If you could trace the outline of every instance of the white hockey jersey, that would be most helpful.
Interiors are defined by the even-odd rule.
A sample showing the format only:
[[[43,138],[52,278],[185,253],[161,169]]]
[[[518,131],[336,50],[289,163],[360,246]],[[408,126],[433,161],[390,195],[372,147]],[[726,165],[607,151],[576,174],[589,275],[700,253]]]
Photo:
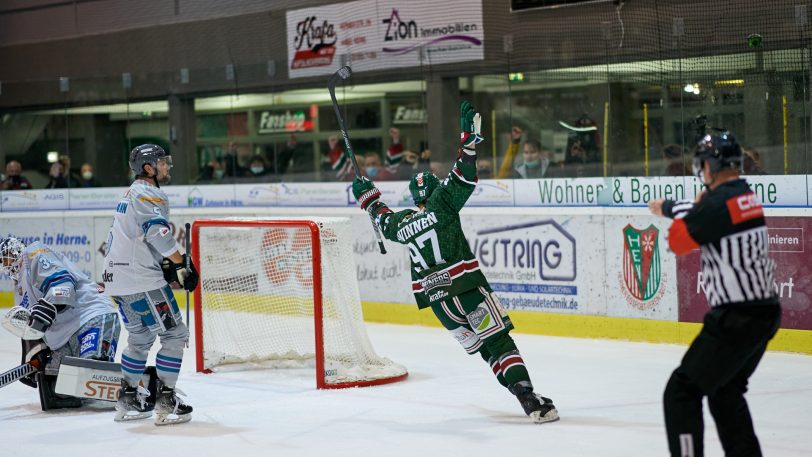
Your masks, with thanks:
[[[169,221],[169,208],[167,196],[161,189],[143,180],[138,179],[133,183],[118,204],[106,243],[103,279],[108,295],[119,296],[145,292],[167,286],[159,262],[178,250]]]
[[[52,349],[60,348],[67,343],[71,336],[77,332],[83,324],[98,316],[116,312],[115,306],[96,283],[92,281],[71,262],[39,242],[33,242],[23,251],[21,272],[19,282],[15,288],[15,294],[20,298],[17,304],[29,309],[42,298],[55,305],[66,305],[65,309],[58,313],[54,322],[45,333],[43,340]]]

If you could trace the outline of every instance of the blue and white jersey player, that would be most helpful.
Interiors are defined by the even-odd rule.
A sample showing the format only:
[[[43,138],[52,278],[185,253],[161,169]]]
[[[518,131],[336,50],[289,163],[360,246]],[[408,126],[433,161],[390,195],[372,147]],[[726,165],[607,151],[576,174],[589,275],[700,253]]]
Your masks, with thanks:
[[[108,361],[113,361],[120,330],[120,324],[113,305],[109,298],[102,293],[103,289],[84,274],[76,265],[38,241],[25,246],[19,239],[12,237],[0,238],[0,268],[12,278],[14,286],[15,305],[3,318],[3,326],[22,339],[23,353],[22,362],[36,364],[41,370],[21,382],[39,389],[42,410],[82,406],[82,401],[78,398],[55,395],[54,388],[62,357],[68,356]]]
[[[121,357],[122,388],[117,407],[116,422],[150,417],[156,411],[156,425],[186,422],[191,419],[192,407],[179,399],[175,388],[189,332],[183,321],[169,284],[176,282],[189,292],[197,287],[198,276],[192,264],[186,269],[186,255],[180,253],[169,222],[169,208],[167,196],[159,186],[169,181],[172,158],[162,147],[146,143],[131,150],[129,165],[137,177],[117,205],[106,245],[103,278],[106,290],[118,307],[129,336]],[[154,406],[148,399],[149,393],[137,384],[146,367],[147,357],[156,337],[160,339],[160,348],[155,358],[159,387]]]

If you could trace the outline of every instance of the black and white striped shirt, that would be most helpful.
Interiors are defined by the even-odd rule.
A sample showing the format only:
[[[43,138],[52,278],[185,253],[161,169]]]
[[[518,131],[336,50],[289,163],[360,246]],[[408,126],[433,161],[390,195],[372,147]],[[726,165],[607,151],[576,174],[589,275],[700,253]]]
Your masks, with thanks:
[[[766,305],[778,303],[773,278],[775,263],[769,256],[768,233],[761,204],[742,178],[722,184],[708,193],[696,204],[685,201],[666,201],[663,206],[663,214],[675,219],[669,231],[669,246],[678,255],[685,254],[700,247],[701,257],[702,287],[711,306],[728,305]]]

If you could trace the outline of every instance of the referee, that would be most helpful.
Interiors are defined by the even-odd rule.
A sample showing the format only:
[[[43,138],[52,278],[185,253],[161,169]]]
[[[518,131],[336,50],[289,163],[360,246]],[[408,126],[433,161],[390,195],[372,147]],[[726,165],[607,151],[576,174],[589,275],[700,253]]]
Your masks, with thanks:
[[[761,204],[739,173],[742,157],[741,147],[729,132],[717,131],[704,136],[697,146],[693,161],[694,172],[705,184],[708,189],[698,194],[695,201],[652,200],[648,205],[652,214],[674,219],[667,238],[671,249],[678,257],[698,248],[701,252],[702,285],[711,308],[704,318],[704,325],[668,381],[663,397],[666,429],[671,456],[678,457],[698,457],[703,455],[703,423],[702,400],[705,395],[726,456],[762,456],[744,394],[747,390],[748,379],[755,370],[780,323],[781,309],[773,285],[774,262],[768,257],[768,233]]]

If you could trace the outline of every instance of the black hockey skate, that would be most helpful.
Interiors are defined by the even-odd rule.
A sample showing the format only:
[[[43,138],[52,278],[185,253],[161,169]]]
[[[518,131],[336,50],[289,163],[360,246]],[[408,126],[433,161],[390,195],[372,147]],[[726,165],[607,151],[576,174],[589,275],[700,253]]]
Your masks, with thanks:
[[[123,422],[142,419],[151,417],[154,405],[150,398],[150,392],[142,386],[130,386],[123,378],[121,382],[122,385],[116,407],[116,414],[114,420],[117,422]]]
[[[535,393],[531,384],[523,382],[509,386],[509,390],[517,397],[525,412],[534,422],[538,424],[560,420],[559,419],[558,413],[552,400]]]
[[[157,397],[155,409],[156,413],[155,426],[178,424],[191,421],[192,406],[184,403],[177,395],[185,395],[182,391],[164,386],[161,386]]]

